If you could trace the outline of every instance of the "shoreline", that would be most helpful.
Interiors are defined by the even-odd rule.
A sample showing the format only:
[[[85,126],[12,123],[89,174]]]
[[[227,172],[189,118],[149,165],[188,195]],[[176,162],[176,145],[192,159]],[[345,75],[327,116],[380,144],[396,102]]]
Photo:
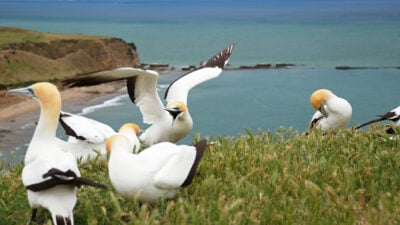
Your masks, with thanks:
[[[13,99],[16,103],[9,102],[9,105],[0,109],[0,152],[16,150],[15,148],[29,142],[32,136],[35,125],[39,117],[39,104],[32,99],[27,99],[23,100],[23,97],[18,97],[18,100]],[[83,108],[101,103],[116,96],[126,92],[126,86],[124,81],[113,82],[89,87],[80,87],[60,89],[60,93],[62,97],[62,110],[71,113],[80,113]]]

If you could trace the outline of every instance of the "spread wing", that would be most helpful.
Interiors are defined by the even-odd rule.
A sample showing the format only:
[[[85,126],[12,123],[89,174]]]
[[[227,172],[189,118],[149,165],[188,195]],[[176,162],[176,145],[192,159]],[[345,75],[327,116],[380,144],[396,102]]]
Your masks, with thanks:
[[[85,117],[64,112],[61,112],[60,117],[60,123],[64,129],[67,135],[71,136],[79,140],[84,141],[91,144],[95,144],[104,143],[108,137],[116,133],[110,126],[95,120]]]
[[[63,86],[71,87],[90,86],[121,80],[126,79],[140,73],[146,72],[147,71],[139,68],[125,67],[120,67],[120,68],[109,70],[100,71],[83,75],[77,76],[72,78],[66,79],[62,81]]]
[[[158,73],[150,70],[146,70],[132,77],[127,80],[127,87],[128,93],[132,102],[138,106],[142,114],[143,118],[143,122],[148,124],[152,124],[157,121],[162,120],[164,116],[168,116],[168,113],[164,110],[164,106],[158,94],[157,89]]]
[[[185,74],[180,77],[173,82],[171,84],[166,91],[164,98],[169,102],[174,101],[181,101],[187,105],[187,99],[188,93],[191,89],[200,84],[208,80],[213,79],[217,77],[222,73],[223,69],[229,60],[235,44],[232,44],[208,60],[206,64],[200,68],[191,72]]]
[[[129,96],[132,102],[138,106],[143,116],[143,122],[146,123],[151,124],[161,119],[168,114],[164,110],[164,106],[158,94],[157,89],[158,73],[155,71],[129,67],[121,67],[113,70],[101,71],[83,76],[79,76],[64,80],[62,84],[69,87],[84,86],[89,86],[114,81],[126,79],[127,81],[127,88]]]

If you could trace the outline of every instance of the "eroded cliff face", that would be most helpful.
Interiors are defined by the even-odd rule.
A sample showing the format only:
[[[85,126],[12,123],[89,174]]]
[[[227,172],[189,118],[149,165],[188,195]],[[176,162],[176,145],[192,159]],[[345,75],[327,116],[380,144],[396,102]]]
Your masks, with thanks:
[[[140,62],[136,47],[133,43],[128,43],[120,39],[114,38],[101,38],[88,40],[78,39],[56,40],[45,42],[27,42],[5,45],[0,51],[0,85],[7,85],[32,81],[40,81],[59,80],[81,74],[123,66],[140,67]]]

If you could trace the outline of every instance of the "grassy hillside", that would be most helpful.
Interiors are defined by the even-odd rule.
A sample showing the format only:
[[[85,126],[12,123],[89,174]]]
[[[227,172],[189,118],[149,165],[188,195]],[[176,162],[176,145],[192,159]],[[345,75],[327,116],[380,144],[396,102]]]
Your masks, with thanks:
[[[0,48],[2,48],[8,44],[14,43],[33,42],[47,42],[55,40],[71,39],[75,39],[92,40],[102,38],[111,38],[104,36],[84,35],[80,34],[58,34],[38,32],[30,30],[23,29],[10,27],[0,27]]]
[[[399,140],[393,140],[385,134],[383,126],[378,126],[366,131],[355,132],[350,130],[324,136],[317,132],[306,136],[299,133],[284,129],[273,132],[261,132],[254,134],[249,131],[247,135],[237,138],[219,137],[214,139],[221,144],[209,147],[200,165],[200,172],[191,186],[181,190],[176,199],[167,202],[161,201],[154,205],[145,204],[140,207],[136,200],[125,199],[114,191],[108,179],[106,163],[92,164],[82,167],[82,175],[106,184],[110,189],[105,191],[84,187],[79,190],[79,199],[75,209],[76,224],[220,224],[385,224],[400,224],[400,154],[398,150]],[[0,224],[25,224],[30,214],[25,191],[20,179],[22,164],[18,164],[5,173],[0,173]],[[39,214],[42,224],[50,224],[48,211],[42,210]]]
[[[27,84],[39,81],[51,81],[55,82],[79,74],[108,69],[123,66],[139,66],[140,64],[138,55],[136,51],[136,46],[132,43],[128,43],[120,39],[111,37],[71,34],[60,34],[44,33],[28,30],[5,27],[0,27],[0,89],[18,86],[26,86]]]

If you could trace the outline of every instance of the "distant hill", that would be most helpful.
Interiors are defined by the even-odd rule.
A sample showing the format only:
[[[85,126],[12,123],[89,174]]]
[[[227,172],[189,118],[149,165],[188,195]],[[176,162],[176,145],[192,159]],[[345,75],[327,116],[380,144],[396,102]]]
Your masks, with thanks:
[[[6,88],[10,86],[17,86],[38,81],[57,81],[69,77],[81,74],[122,66],[139,66],[140,62],[136,47],[133,43],[128,43],[120,39],[111,37],[74,34],[57,34],[45,33],[28,30],[6,27],[0,27],[0,88]]]

